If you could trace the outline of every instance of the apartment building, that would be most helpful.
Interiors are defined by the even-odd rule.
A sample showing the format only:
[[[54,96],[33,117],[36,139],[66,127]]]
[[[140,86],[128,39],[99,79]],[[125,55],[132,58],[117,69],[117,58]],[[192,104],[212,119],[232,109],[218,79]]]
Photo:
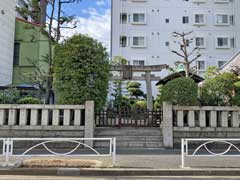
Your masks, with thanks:
[[[117,56],[123,56],[133,65],[147,65],[166,64],[174,66],[174,62],[179,61],[179,57],[172,53],[171,50],[179,50],[180,48],[174,42],[175,39],[172,36],[172,32],[186,32],[193,31],[193,38],[194,42],[190,45],[189,49],[193,48],[196,46],[200,48],[201,57],[193,64],[196,68],[199,74],[203,75],[208,66],[221,66],[233,56],[240,48],[240,10],[240,0],[112,0],[112,50],[111,48],[112,57]],[[168,72],[162,72],[161,77],[166,76]],[[155,87],[154,95],[158,92]],[[143,87],[146,84],[142,83]]]
[[[15,0],[10,0],[12,1],[6,0],[1,0],[0,3],[0,53],[0,86],[5,85],[11,84],[12,82],[13,62],[14,39],[15,25],[15,7],[16,3]]]
[[[47,0],[38,0],[38,5],[40,6],[35,8],[40,8],[41,14],[39,14],[39,16],[34,18],[33,20],[30,16],[25,15],[27,16],[20,15],[17,11],[16,13],[16,17],[19,18],[24,19],[24,20],[38,24],[42,24],[42,25],[44,24],[45,26],[46,20],[47,3]],[[33,11],[34,11],[34,8],[35,7],[30,7],[33,8],[33,9],[30,9],[29,4],[30,3],[32,2],[29,0],[17,0],[16,2],[16,6],[19,7],[24,8],[22,7],[27,8]],[[38,9],[37,10],[38,12]]]
[[[186,32],[193,31],[194,42],[190,45],[200,47],[201,57],[195,64],[199,74],[203,74],[208,66],[221,66],[231,57],[235,54],[240,47],[240,22],[239,18],[240,0],[112,0],[112,56],[122,56],[128,59],[129,63],[135,65],[143,65],[168,64],[173,66],[175,62],[179,60],[179,57],[170,52],[174,49],[180,49],[175,44],[172,36],[172,32]]]

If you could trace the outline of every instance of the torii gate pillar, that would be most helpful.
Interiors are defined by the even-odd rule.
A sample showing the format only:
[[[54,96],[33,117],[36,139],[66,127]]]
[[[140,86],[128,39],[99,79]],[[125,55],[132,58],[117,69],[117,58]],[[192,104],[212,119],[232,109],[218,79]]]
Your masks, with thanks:
[[[112,80],[127,80],[144,81],[146,82],[147,100],[147,109],[149,110],[153,110],[153,105],[152,86],[152,81],[159,81],[161,77],[157,77],[151,74],[151,72],[160,72],[164,69],[167,69],[169,66],[165,64],[161,64],[163,65],[159,65],[141,66],[123,65],[112,65],[111,70],[112,71],[114,71],[121,72],[120,76],[113,76],[109,79]],[[145,72],[145,76],[133,76],[133,72]]]
[[[147,98],[147,109],[149,110],[153,110],[153,100],[152,91],[151,76],[151,72],[145,72],[146,78],[146,84]]]

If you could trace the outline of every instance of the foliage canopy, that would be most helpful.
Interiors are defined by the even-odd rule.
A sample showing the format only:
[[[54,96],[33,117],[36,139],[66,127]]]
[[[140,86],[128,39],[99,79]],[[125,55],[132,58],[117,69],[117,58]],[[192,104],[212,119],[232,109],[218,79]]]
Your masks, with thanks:
[[[195,105],[197,102],[198,88],[196,83],[190,78],[180,77],[182,78],[177,78],[169,82],[161,88],[161,93],[159,98],[157,98],[157,101],[162,101],[158,103],[160,104],[164,101],[171,102],[172,104],[179,105]]]
[[[109,67],[108,55],[106,49],[102,44],[92,38],[85,35],[75,35],[66,41],[62,44],[56,47],[54,62],[54,83],[57,94],[57,100],[59,104],[81,104],[88,100],[94,100],[96,105],[96,109],[102,108],[105,104],[108,91]]]
[[[234,84],[238,81],[239,81],[237,76],[231,73],[225,73],[218,75],[214,78],[210,79],[208,79],[205,81],[201,90],[201,101],[203,105],[220,106],[231,105],[232,101],[233,94],[235,89],[235,85]]]

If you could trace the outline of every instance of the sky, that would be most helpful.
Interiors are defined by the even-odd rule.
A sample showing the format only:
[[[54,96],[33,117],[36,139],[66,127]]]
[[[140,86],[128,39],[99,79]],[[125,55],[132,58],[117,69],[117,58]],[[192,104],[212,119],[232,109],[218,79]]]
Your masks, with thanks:
[[[110,42],[111,20],[111,0],[82,0],[82,2],[74,4],[65,5],[64,7],[64,11],[69,15],[75,15],[77,20],[78,20],[77,27],[76,29],[63,29],[62,31],[62,35],[66,37],[70,37],[74,34],[79,33],[87,34],[92,37],[103,43],[103,44],[106,48],[110,49]]]

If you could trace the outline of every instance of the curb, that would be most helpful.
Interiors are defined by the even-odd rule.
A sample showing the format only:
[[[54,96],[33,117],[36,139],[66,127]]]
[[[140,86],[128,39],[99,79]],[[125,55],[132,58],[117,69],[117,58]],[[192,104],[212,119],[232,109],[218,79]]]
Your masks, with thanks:
[[[39,176],[37,175],[46,176],[240,176],[240,169],[101,169],[75,168],[20,168],[18,169],[0,169],[0,175],[20,175]]]

